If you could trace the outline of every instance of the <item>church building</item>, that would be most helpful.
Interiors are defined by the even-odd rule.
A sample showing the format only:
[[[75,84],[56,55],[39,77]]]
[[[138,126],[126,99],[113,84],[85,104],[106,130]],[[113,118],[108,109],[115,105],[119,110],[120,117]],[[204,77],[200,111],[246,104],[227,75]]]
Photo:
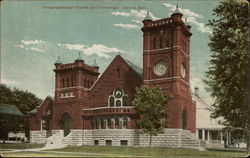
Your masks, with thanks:
[[[143,50],[142,54],[143,62],[143,68],[139,67],[120,55],[116,56],[104,72],[100,76],[98,64],[90,65],[86,64],[80,55],[73,63],[64,64],[58,59],[55,64],[55,90],[54,97],[48,96],[40,106],[30,112],[30,135],[31,143],[55,143],[71,145],[101,145],[124,146],[149,146],[149,136],[145,134],[141,134],[137,128],[136,123],[136,116],[133,107],[131,103],[136,93],[135,88],[143,85],[151,87],[158,86],[162,89],[166,96],[174,96],[169,102],[169,108],[166,116],[168,121],[164,134],[153,136],[152,146],[171,147],[183,147],[196,148],[200,147],[201,143],[195,136],[196,129],[195,125],[196,105],[192,98],[190,90],[190,38],[192,34],[190,31],[191,25],[185,24],[182,18],[182,14],[177,7],[170,17],[153,21],[148,14],[143,21],[143,27],[140,29],[143,33]]]

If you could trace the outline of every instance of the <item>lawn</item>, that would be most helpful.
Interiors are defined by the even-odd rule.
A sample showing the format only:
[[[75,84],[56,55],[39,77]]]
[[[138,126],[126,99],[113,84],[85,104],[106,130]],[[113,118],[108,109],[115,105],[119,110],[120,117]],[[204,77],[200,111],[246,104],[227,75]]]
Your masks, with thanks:
[[[122,156],[200,156],[221,157],[241,157],[247,154],[244,152],[231,152],[211,151],[201,151],[194,149],[186,149],[166,148],[153,147],[151,148],[147,147],[141,148],[143,147],[137,148],[139,147],[127,147],[99,146],[86,146],[70,147],[71,146],[60,149],[55,149],[50,151],[54,151],[73,152],[81,152],[96,153],[121,155]]]
[[[3,156],[8,157],[138,157],[163,157],[167,156],[174,157],[241,157],[246,155],[246,152],[238,152],[216,151],[201,151],[193,149],[187,149],[167,148],[151,147],[153,148],[145,147],[125,147],[103,146],[70,146],[60,149],[56,149],[43,151],[27,151],[7,152],[7,148],[23,149],[32,148],[38,147],[39,149],[43,145],[31,144],[6,144],[2,145],[1,143],[0,150]]]

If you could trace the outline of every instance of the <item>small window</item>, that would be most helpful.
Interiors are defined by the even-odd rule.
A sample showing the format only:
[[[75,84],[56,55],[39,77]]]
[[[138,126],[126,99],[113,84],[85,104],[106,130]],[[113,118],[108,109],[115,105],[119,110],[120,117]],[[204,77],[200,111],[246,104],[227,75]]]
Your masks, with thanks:
[[[107,128],[110,129],[111,129],[111,119],[109,117],[107,120]]]
[[[94,145],[99,145],[99,141],[98,140],[94,140]]]
[[[128,125],[128,120],[125,116],[125,118],[123,118],[123,128],[126,129],[127,129]]]
[[[120,140],[121,147],[122,146],[128,146],[128,140]]]
[[[116,117],[115,120],[115,128],[118,129],[119,127],[119,118]]]
[[[65,85],[65,79],[62,79],[62,86],[64,89]]]
[[[74,85],[74,81],[72,76],[71,81],[71,85],[73,88]]]
[[[120,68],[117,68],[117,77],[120,78]]]
[[[106,140],[105,143],[106,141],[106,146],[112,146],[112,140]]]
[[[94,129],[98,129],[98,121],[96,117],[93,122],[94,122],[93,125]]]
[[[199,139],[202,139],[202,130],[198,130],[198,133]]]

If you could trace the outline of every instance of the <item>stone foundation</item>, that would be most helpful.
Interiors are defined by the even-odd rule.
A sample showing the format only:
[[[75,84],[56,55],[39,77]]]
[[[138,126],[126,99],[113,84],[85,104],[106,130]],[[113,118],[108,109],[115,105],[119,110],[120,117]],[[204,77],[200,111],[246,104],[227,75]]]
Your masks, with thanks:
[[[47,131],[45,130],[37,130],[35,131],[30,131],[30,143],[44,144],[46,143]]]
[[[145,147],[149,146],[150,136],[146,134],[139,134],[139,130],[133,129],[102,129],[84,130],[80,130],[72,129],[67,137],[63,137],[63,130],[52,130],[52,136],[46,139],[46,131],[31,131],[31,143],[46,143],[46,142],[77,146],[80,145],[100,145],[104,146],[105,145],[120,146],[124,145],[125,146],[136,146]],[[192,148],[199,149],[205,146],[198,140],[194,134],[187,130],[177,129],[165,129],[165,133],[161,134],[152,137],[152,147],[162,147],[185,148]]]

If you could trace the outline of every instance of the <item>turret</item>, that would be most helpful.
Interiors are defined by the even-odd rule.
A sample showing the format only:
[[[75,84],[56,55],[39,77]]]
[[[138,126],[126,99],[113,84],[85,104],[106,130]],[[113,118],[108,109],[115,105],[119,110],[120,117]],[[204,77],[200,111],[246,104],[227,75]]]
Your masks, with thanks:
[[[177,4],[175,11],[172,13],[171,18],[172,18],[174,22],[182,22],[182,17],[183,15],[180,11],[178,7],[178,6]]]

